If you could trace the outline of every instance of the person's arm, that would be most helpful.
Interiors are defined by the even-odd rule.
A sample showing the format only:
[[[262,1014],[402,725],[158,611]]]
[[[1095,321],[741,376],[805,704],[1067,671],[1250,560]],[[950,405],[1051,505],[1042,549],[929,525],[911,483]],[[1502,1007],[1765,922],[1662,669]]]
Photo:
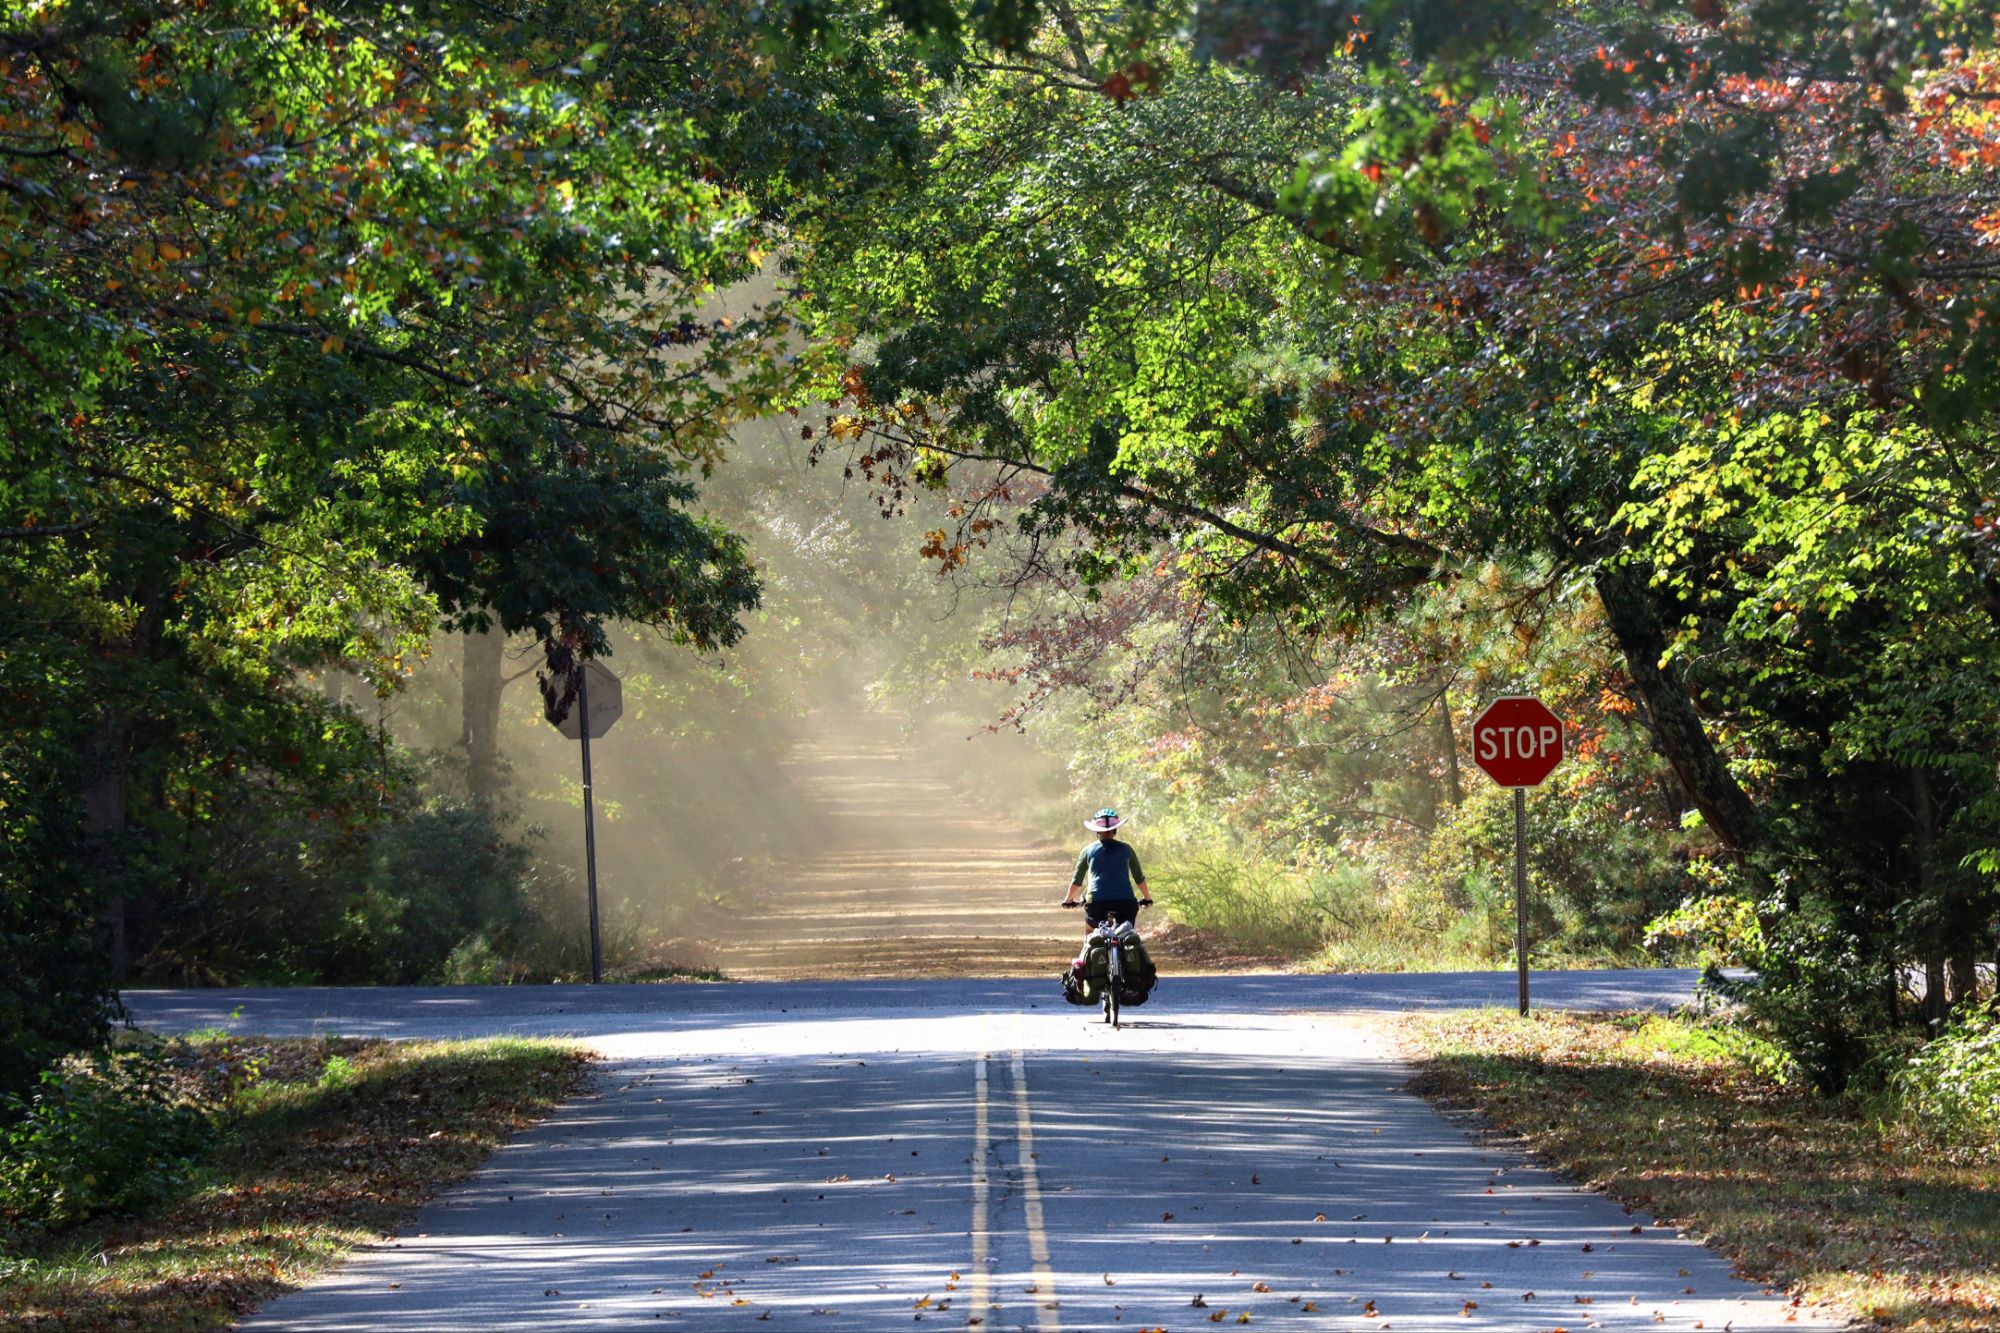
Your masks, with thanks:
[[[1065,904],[1077,902],[1087,873],[1088,859],[1087,852],[1079,855],[1070,885],[1063,900]]]
[[[1141,905],[1150,905],[1152,900],[1136,850],[1130,849],[1128,844],[1129,856],[1129,872]]]

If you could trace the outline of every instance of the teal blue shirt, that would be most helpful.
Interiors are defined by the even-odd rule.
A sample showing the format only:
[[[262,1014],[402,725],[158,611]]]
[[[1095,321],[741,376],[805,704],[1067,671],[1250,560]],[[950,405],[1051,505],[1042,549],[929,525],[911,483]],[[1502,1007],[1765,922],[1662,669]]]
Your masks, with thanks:
[[[1144,882],[1145,876],[1135,851],[1128,845],[1118,841],[1098,841],[1088,844],[1079,855],[1071,885],[1083,887],[1085,902],[1137,902],[1134,884]]]

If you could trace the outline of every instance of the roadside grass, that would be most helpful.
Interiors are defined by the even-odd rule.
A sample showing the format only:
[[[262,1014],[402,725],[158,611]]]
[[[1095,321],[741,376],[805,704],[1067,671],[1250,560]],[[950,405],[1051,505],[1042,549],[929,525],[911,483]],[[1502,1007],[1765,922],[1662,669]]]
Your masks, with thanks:
[[[1173,925],[1198,934],[1209,953],[1284,961],[1305,972],[1501,971],[1512,967],[1512,917],[1468,930],[1462,921],[1442,929],[1404,897],[1379,892],[1364,870],[1309,871],[1247,856],[1191,853],[1169,844],[1151,880],[1157,903]],[[1656,965],[1647,955],[1547,948],[1537,955],[1536,966],[1578,968]]]
[[[2000,1145],[1952,1147],[1924,1138],[1892,1103],[1830,1102],[1783,1078],[1784,1063],[1775,1050],[1729,1025],[1655,1015],[1538,1013],[1525,1019],[1505,1010],[1409,1016],[1397,1030],[1420,1072],[1411,1087],[1437,1104],[1476,1112],[1488,1125],[1579,1180],[1701,1235],[1732,1257],[1740,1272],[1888,1329],[1988,1333],[2000,1326]]]
[[[102,1217],[54,1232],[19,1231],[0,1237],[0,1328],[44,1330],[201,1330],[226,1328],[260,1302],[298,1286],[353,1248],[392,1232],[411,1207],[469,1174],[512,1133],[536,1121],[580,1086],[589,1057],[569,1044],[514,1039],[401,1043],[378,1040],[228,1038],[212,1035],[185,1042],[196,1062],[227,1071],[217,1144],[200,1158],[192,1179],[164,1204],[135,1216]]]

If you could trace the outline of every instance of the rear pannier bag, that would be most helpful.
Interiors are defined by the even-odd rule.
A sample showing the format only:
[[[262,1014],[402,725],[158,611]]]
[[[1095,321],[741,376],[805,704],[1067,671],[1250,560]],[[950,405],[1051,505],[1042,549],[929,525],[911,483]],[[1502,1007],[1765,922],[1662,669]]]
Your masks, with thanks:
[[[1119,997],[1122,1004],[1135,1005],[1144,1003],[1157,983],[1157,971],[1137,934],[1126,937],[1122,942],[1123,954],[1122,968],[1125,984]]]

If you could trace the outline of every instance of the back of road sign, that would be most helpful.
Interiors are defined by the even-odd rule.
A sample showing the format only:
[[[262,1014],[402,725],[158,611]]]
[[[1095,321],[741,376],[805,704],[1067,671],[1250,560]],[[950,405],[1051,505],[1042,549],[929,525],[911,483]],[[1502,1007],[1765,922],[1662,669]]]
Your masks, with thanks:
[[[601,739],[622,714],[622,688],[618,677],[594,658],[584,663],[591,739]],[[556,726],[566,739],[581,740],[580,715],[583,709],[573,700],[568,712]]]

